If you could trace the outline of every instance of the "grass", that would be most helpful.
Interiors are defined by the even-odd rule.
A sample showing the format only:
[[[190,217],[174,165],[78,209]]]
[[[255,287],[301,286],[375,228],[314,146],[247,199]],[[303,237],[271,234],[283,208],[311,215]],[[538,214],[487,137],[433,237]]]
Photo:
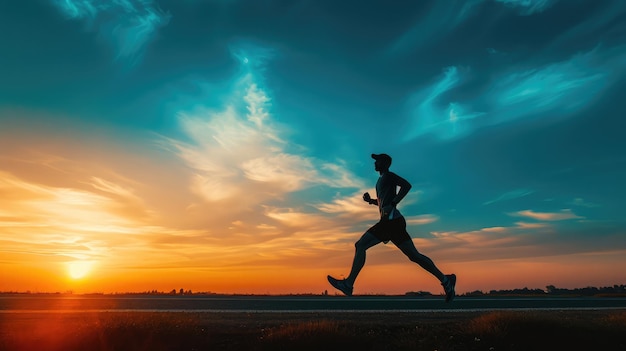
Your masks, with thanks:
[[[576,311],[440,313],[355,313],[342,315],[335,313],[282,314],[274,313],[174,313],[140,312],[54,313],[38,314],[32,313],[0,314],[0,350],[61,350],[66,351],[89,350],[320,350],[491,350],[588,350],[599,349],[626,350],[626,342],[622,336],[626,328],[626,311]]]
[[[616,312],[605,314],[588,312],[588,313],[581,312],[576,314],[554,311],[556,312],[494,312],[474,318],[464,327],[464,334],[469,336],[474,335],[476,340],[488,345],[495,350],[526,350],[530,349],[541,350],[571,350],[626,349],[626,342],[621,335],[626,331],[626,312]]]

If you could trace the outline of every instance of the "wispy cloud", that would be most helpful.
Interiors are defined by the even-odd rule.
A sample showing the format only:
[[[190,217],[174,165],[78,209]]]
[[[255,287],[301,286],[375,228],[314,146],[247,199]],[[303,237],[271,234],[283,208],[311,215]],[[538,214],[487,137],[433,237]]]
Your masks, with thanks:
[[[418,104],[411,113],[411,117],[410,124],[405,135],[405,140],[412,139],[419,136],[427,134],[433,134],[442,139],[452,139],[466,134],[473,130],[472,124],[472,120],[485,114],[481,112],[471,111],[466,105],[453,100],[445,94],[461,84],[462,78],[459,67],[447,67],[439,78],[432,85],[418,92],[412,100]]]
[[[585,200],[582,198],[576,198],[569,203],[571,205],[582,207],[591,208],[600,207],[600,205],[595,203],[589,202]]]
[[[529,222],[516,222],[515,224],[518,228],[527,229],[536,229],[545,228],[548,226],[544,223],[540,223],[536,222],[531,223]]]
[[[597,98],[613,78],[613,73],[619,73],[621,64],[599,47],[588,52],[577,54],[567,60],[546,65],[541,67],[503,74],[488,92],[488,99],[494,113],[490,122],[496,124],[524,117],[542,116],[548,112],[559,111],[558,116],[566,116],[578,111],[587,106]]]
[[[441,40],[454,31],[464,23],[480,13],[481,6],[492,1],[502,4],[514,10],[516,15],[525,16],[543,12],[551,8],[558,0],[470,0],[464,1],[453,0],[444,2],[433,1],[431,6],[425,11],[421,13],[416,17],[412,26],[399,35],[397,39],[392,42],[386,52],[391,55],[399,55],[417,51],[425,45]]]
[[[510,200],[527,196],[535,192],[533,190],[525,189],[516,189],[502,194],[494,199],[484,202],[483,205],[488,205],[499,202],[503,201],[507,201]]]
[[[501,3],[507,6],[517,9],[521,15],[531,15],[535,13],[539,13],[544,11],[548,9],[554,5],[558,0],[495,0],[496,2]]]
[[[623,23],[620,19],[624,16],[625,11],[623,2],[618,0],[603,1],[601,7],[587,15],[574,25],[561,33],[551,44],[551,49],[555,52],[561,51],[570,47],[580,47],[581,43],[591,43],[588,45],[607,45],[617,39],[616,43],[623,43],[620,39],[623,32]],[[618,46],[617,49],[623,52],[623,47]]]
[[[376,211],[363,202],[361,192],[358,192],[344,197],[336,198],[331,202],[327,202],[316,205],[316,208],[325,213],[337,215],[343,217],[350,217],[354,222],[375,218]]]
[[[287,147],[294,147],[281,139],[279,126],[273,125],[266,108],[259,105],[268,103],[269,99],[255,84],[251,76],[246,76],[242,79],[248,82],[250,88],[241,96],[239,101],[233,96],[233,104],[220,113],[204,109],[194,113],[181,113],[179,117],[184,131],[192,140],[188,143],[169,139],[165,142],[194,170],[194,191],[208,201],[216,201],[234,197],[255,195],[265,198],[283,193],[294,192],[318,184],[336,187],[356,187],[360,185],[357,177],[347,176],[348,170],[341,164],[334,164],[298,154],[293,154],[286,151]],[[242,105],[248,113],[242,115]],[[234,90],[235,95],[240,93]]]
[[[516,222],[509,226],[498,226],[486,227],[468,231],[439,231],[431,232],[432,238],[420,238],[414,239],[417,246],[427,248],[428,252],[444,252],[448,255],[454,255],[460,261],[474,261],[480,256],[483,260],[501,259],[516,259],[524,257],[533,257],[545,255],[551,255],[558,251],[558,244],[554,242],[553,236],[555,232],[553,226],[548,223],[540,223]]]
[[[10,173],[0,171],[0,192],[9,195],[0,202],[10,201],[11,205],[10,209],[0,215],[3,219],[0,223],[2,237],[9,241],[3,245],[4,250],[33,254],[80,259],[100,258],[110,245],[106,244],[101,235],[106,233],[109,239],[116,242],[118,238],[134,234],[137,223],[129,218],[117,213],[113,209],[119,205],[114,199],[83,190],[68,188],[53,187],[25,181]]]
[[[363,185],[358,192],[337,196],[330,202],[319,203],[314,205],[317,209],[325,213],[335,215],[343,219],[349,219],[354,222],[365,221],[370,221],[377,218],[378,209],[374,206],[369,205],[363,201],[362,194]],[[412,224],[426,224],[436,221],[438,217],[431,215],[422,215],[420,216],[407,217],[407,223],[412,222]],[[424,191],[418,189],[413,189],[402,201],[401,207],[416,203]]]
[[[455,29],[470,17],[475,11],[476,6],[485,0],[471,0],[463,1],[453,0],[445,2],[436,1],[431,8],[418,16],[415,20],[415,24],[404,32],[392,43],[388,49],[388,53],[393,55],[400,54],[410,51],[418,50],[421,46],[439,39]]]
[[[85,21],[89,30],[97,32],[116,49],[116,59],[127,59],[134,63],[138,60],[148,44],[153,39],[159,29],[169,23],[171,15],[160,10],[153,0],[51,0],[54,5],[69,19]]]
[[[510,216],[526,217],[538,220],[545,221],[556,221],[572,219],[580,219],[585,218],[575,214],[571,209],[563,209],[558,212],[538,212],[531,210],[525,210],[509,213]]]
[[[588,107],[601,96],[603,92],[626,74],[625,58],[626,52],[624,47],[605,48],[597,47],[589,51],[575,54],[566,60],[546,64],[531,68],[516,67],[495,73],[491,84],[483,91],[476,91],[473,97],[465,97],[463,102],[454,97],[455,89],[460,88],[464,82],[463,70],[456,67],[448,67],[436,81],[418,91],[410,102],[409,125],[403,139],[408,140],[428,134],[434,135],[443,141],[465,136],[480,128],[506,123],[521,119],[535,120],[541,118],[567,118]]]
[[[407,225],[423,225],[433,223],[438,221],[439,217],[435,215],[431,214],[423,214],[425,215],[411,216],[406,218]]]

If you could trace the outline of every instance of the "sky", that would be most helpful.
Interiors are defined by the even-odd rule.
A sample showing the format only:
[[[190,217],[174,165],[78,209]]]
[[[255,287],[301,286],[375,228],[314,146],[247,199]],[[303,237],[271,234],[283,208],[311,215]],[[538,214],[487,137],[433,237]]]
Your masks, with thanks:
[[[457,293],[522,288],[609,286],[626,283],[626,220],[624,202],[626,195],[626,108],[623,92],[626,87],[626,3],[620,0],[331,1],[327,0],[33,0],[1,2],[0,16],[0,291],[66,292],[124,292],[190,290],[197,292],[269,294],[334,292],[325,275],[348,276],[356,241],[378,218],[377,208],[362,201],[363,192],[375,193],[376,173],[370,153],[387,153],[394,159],[390,169],[413,184],[410,192],[398,206],[416,247],[446,273],[458,274]],[[354,294],[403,294],[409,291],[443,292],[438,280],[410,261],[391,243],[368,249],[367,262],[354,287]]]

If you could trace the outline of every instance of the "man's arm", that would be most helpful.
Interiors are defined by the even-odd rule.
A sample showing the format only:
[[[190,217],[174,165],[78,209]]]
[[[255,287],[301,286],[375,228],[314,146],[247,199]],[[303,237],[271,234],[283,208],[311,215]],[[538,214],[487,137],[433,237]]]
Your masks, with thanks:
[[[393,180],[393,186],[396,187],[400,187],[400,188],[392,200],[390,204],[385,205],[382,209],[382,214],[383,218],[392,213],[394,209],[397,205],[408,193],[412,186],[408,181],[401,177],[395,174],[392,174]]]
[[[395,182],[396,186],[399,186],[400,188],[398,192],[392,201],[392,203],[395,207],[408,193],[412,187],[412,185],[405,179],[397,175],[395,177]]]

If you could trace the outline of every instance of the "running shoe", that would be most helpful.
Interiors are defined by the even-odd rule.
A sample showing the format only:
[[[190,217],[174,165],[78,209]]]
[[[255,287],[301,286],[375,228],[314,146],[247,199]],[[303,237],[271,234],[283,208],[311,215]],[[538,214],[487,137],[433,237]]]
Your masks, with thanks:
[[[445,283],[442,283],[442,285],[446,294],[445,301],[445,303],[450,302],[454,299],[455,295],[456,275],[454,274],[449,274],[451,275],[446,275],[447,279]]]
[[[341,280],[336,279],[329,275],[328,274],[327,278],[330,284],[335,288],[339,290],[348,296],[352,296],[353,288],[353,287],[348,285],[345,279]]]

